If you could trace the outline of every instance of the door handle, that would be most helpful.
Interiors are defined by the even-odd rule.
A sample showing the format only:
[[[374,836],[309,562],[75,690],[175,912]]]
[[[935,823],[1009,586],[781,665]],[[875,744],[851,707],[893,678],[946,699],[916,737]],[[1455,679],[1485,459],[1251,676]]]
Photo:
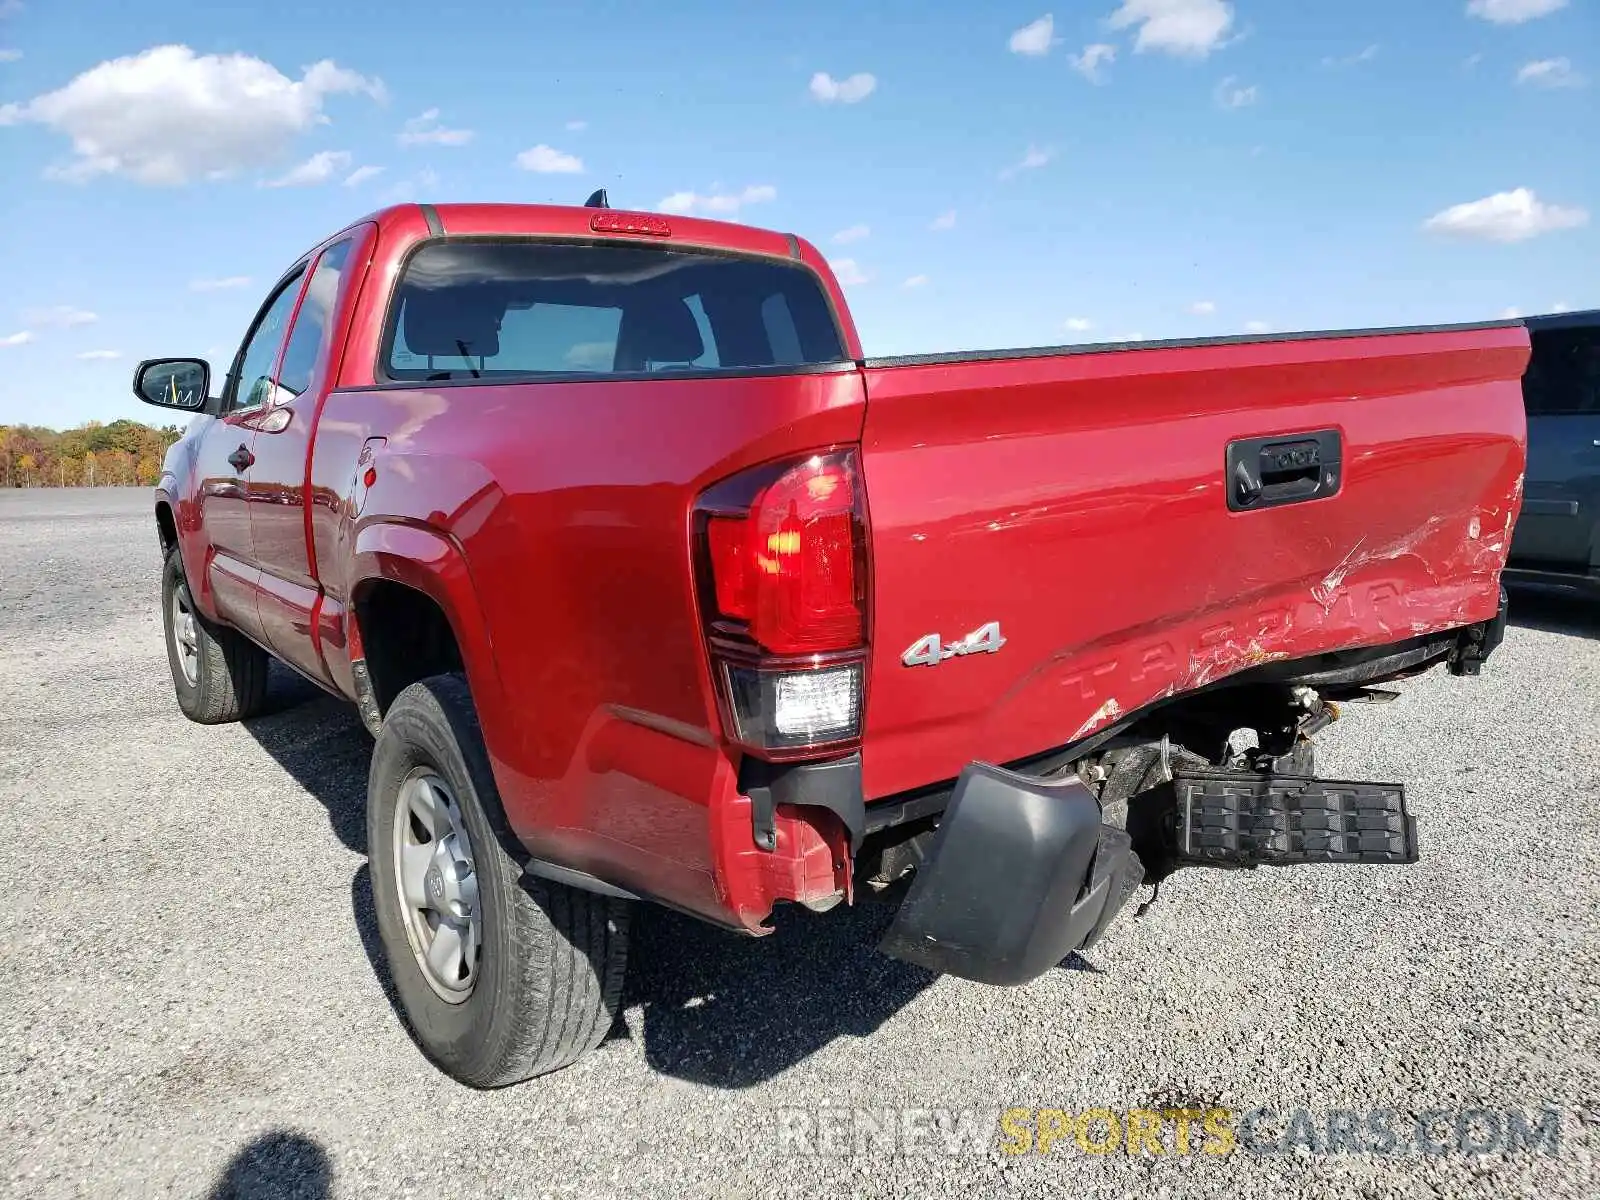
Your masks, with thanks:
[[[242,472],[252,465],[255,460],[254,454],[242,443],[237,449],[228,456],[227,460],[238,472]]]
[[[1228,443],[1226,455],[1227,504],[1230,511],[1250,511],[1310,500],[1338,493],[1341,483],[1342,438],[1337,429],[1238,440]]]

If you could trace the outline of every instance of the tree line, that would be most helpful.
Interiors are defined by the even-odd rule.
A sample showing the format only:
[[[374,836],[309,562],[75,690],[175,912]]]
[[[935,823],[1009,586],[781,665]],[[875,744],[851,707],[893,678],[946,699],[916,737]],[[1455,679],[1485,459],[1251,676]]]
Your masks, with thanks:
[[[158,481],[165,452],[182,434],[176,426],[153,427],[124,418],[107,424],[94,421],[63,431],[32,425],[0,426],[0,487],[152,486]]]

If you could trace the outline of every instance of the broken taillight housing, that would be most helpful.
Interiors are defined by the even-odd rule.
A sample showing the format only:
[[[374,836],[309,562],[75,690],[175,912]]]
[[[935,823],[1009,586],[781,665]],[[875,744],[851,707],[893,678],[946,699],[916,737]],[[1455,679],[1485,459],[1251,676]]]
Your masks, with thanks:
[[[719,483],[700,497],[695,513],[697,567],[708,645],[726,731],[741,746],[771,760],[837,752],[860,740],[865,677],[868,561],[864,494],[854,450],[820,452],[757,467]]]

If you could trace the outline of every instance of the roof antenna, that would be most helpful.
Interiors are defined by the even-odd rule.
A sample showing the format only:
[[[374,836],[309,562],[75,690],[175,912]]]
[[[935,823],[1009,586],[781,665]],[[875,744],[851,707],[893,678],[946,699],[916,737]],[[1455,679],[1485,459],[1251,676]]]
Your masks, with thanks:
[[[603,187],[594,191],[584,203],[584,207],[606,209],[610,208],[606,191]]]

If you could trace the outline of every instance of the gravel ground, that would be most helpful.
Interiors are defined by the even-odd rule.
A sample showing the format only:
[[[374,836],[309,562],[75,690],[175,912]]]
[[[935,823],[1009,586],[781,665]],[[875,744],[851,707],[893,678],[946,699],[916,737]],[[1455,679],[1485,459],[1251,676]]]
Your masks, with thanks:
[[[1399,702],[1356,710],[1326,734],[1319,764],[1329,776],[1405,779],[1419,817],[1424,859],[1413,867],[1179,873],[1143,918],[1124,918],[1103,946],[1019,990],[934,978],[870,949],[892,911],[882,900],[826,915],[790,914],[772,940],[744,941],[655,910],[640,920],[625,1029],[568,1072],[496,1093],[470,1092],[428,1067],[400,1027],[376,959],[362,813],[368,743],[350,711],[284,672],[274,675],[275,710],[245,727],[199,728],[177,712],[162,651],[156,545],[147,492],[0,493],[0,873],[18,886],[0,921],[0,1189],[11,1195],[411,1196],[927,1195],[1592,1196],[1600,1192],[1600,764],[1600,611],[1522,601],[1505,645],[1478,681],[1433,674],[1404,686]],[[1298,1106],[1324,1129],[1332,1109],[1391,1110],[1404,1152],[1416,1113],[1477,1107],[1480,1140],[1512,1109],[1538,1117],[1547,1104],[1560,1112],[1558,1148],[1463,1154],[1446,1118],[1435,1135],[1444,1153],[1202,1153],[1089,1155],[1068,1136],[1049,1153],[1005,1154],[994,1116],[1003,1105],[1078,1110],[1176,1106],[1274,1110],[1260,1128],[1278,1134]],[[967,1122],[949,1140],[885,1142],[885,1112]],[[879,1118],[878,1139],[840,1137],[851,1107]]]

